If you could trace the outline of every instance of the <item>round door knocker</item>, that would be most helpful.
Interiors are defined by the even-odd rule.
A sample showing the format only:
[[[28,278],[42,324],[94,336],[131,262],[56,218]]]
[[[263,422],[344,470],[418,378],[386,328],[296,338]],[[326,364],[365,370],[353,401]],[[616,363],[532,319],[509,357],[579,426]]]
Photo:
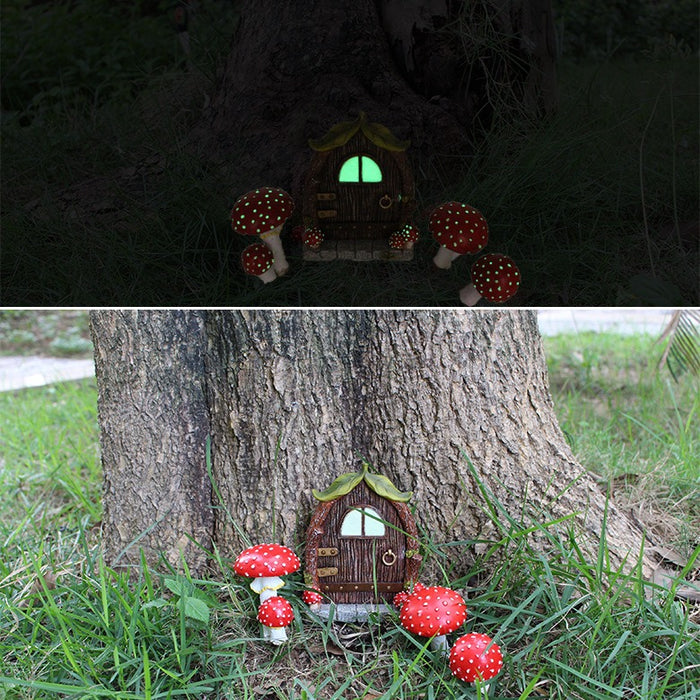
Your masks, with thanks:
[[[379,206],[383,209],[387,209],[390,208],[393,202],[392,198],[387,194],[385,194],[380,198],[379,202]]]
[[[383,564],[388,567],[392,566],[396,563],[397,555],[390,549],[383,553],[381,560]]]

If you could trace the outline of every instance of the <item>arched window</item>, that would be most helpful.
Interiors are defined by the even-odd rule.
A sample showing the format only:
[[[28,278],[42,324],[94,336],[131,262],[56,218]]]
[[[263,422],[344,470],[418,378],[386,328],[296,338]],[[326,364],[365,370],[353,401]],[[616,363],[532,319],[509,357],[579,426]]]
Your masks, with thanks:
[[[352,183],[374,183],[382,181],[382,173],[380,167],[372,158],[363,155],[361,156],[354,156],[346,160],[341,167],[338,178],[339,182]]]
[[[382,518],[373,508],[365,506],[350,509],[342,520],[340,535],[348,537],[381,537],[385,536],[385,526]]]

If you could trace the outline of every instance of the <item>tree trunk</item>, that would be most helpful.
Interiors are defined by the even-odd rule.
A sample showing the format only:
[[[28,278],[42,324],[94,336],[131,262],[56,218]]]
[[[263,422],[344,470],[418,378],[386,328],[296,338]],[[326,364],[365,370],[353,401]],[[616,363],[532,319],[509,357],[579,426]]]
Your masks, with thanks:
[[[246,543],[276,540],[294,547],[302,545],[315,501],[310,490],[326,488],[338,474],[358,470],[361,455],[403,490],[412,490],[417,524],[438,543],[491,536],[492,532],[467,457],[483,482],[517,520],[524,513],[556,518],[573,514],[583,542],[594,548],[602,531],[606,499],[591,477],[577,464],[557,424],[548,387],[546,367],[533,311],[387,311],[93,312],[105,479],[105,541],[108,558],[137,563],[139,546],[154,561],[159,550],[176,566],[180,551],[194,570],[201,570],[204,560],[187,536],[207,546],[212,541],[225,556],[234,556]],[[611,503],[607,515],[607,541],[614,564],[641,551],[642,532]],[[206,434],[211,435],[213,476],[226,508],[213,509],[204,456]],[[451,548],[451,561],[458,574],[475,554],[467,547]]]
[[[230,164],[233,194],[269,183],[299,192],[310,154],[308,139],[321,137],[333,124],[356,117],[360,111],[391,129],[399,138],[412,140],[411,152],[418,171],[430,177],[463,167],[475,118],[488,122],[494,110],[503,110],[508,102],[553,108],[555,96],[543,90],[543,75],[549,91],[554,82],[551,0],[286,0],[241,0],[239,26],[208,116],[195,132],[204,149]],[[519,85],[510,97],[497,96],[496,86]],[[452,29],[461,21],[466,29],[460,36]]]
[[[91,319],[99,393],[98,402],[104,479],[103,500],[103,536],[107,557],[114,565],[122,563],[139,564],[138,550],[142,547],[148,560],[156,563],[161,552],[170,563],[178,567],[181,555],[194,569],[201,569],[206,558],[195,542],[209,548],[212,533],[211,486],[205,467],[205,442],[210,431],[204,363],[205,340],[203,315],[195,312],[92,312]]]

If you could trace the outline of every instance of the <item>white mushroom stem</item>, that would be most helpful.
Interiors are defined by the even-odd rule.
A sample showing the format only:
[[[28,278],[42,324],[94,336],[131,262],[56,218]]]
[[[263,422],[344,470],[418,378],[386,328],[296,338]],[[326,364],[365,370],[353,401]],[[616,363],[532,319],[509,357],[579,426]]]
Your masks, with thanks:
[[[275,645],[281,645],[288,639],[285,627],[276,627],[274,628],[263,625],[263,639]]]
[[[277,277],[274,267],[270,267],[269,269],[260,275],[256,275],[262,282],[266,284],[275,280]]]
[[[268,599],[276,595],[276,591],[280,588],[284,586],[284,581],[279,577],[260,577],[254,579],[250,586],[251,590],[260,595],[260,605]]]
[[[429,645],[431,650],[436,651],[442,651],[444,654],[448,653],[450,648],[447,639],[446,635],[437,635],[432,637]]]
[[[274,258],[273,263],[273,267],[278,276],[282,276],[289,270],[289,265],[286,259],[282,243],[279,236],[283,226],[279,226],[270,231],[260,235],[261,241],[272,251]]]
[[[476,289],[472,283],[470,283],[462,288],[459,293],[460,299],[462,303],[468,306],[473,306],[483,297]]]
[[[436,266],[441,269],[449,269],[452,263],[460,254],[444,246],[441,246],[434,258],[433,261]]]

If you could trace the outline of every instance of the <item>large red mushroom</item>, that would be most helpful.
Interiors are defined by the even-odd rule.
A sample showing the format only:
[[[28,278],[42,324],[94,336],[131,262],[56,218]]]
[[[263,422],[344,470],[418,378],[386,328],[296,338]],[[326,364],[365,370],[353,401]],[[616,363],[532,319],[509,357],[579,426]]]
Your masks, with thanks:
[[[400,621],[404,628],[420,636],[431,638],[430,649],[447,651],[449,646],[445,636],[455,630],[463,624],[467,617],[467,607],[462,597],[456,592],[448,588],[440,586],[431,586],[413,593],[401,606]]]
[[[433,261],[438,268],[449,269],[456,258],[464,254],[475,254],[485,247],[488,241],[488,224],[483,215],[476,209],[470,205],[453,201],[442,204],[435,208],[429,218],[429,230],[433,237],[439,244],[440,248]]]
[[[284,225],[291,215],[294,209],[294,202],[290,195],[284,190],[276,187],[262,187],[242,195],[235,203],[231,211],[231,220],[233,230],[241,234],[259,236],[272,252],[274,257],[273,265],[277,275],[282,276],[287,272],[289,267],[279,235]]]
[[[292,573],[299,569],[301,562],[295,553],[287,547],[277,544],[257,544],[243,551],[234,562],[234,570],[236,574],[254,579],[250,586],[252,590],[260,595],[261,603],[275,595],[277,590],[284,586],[284,581],[280,576]]]
[[[514,261],[508,256],[498,253],[490,253],[477,259],[471,267],[471,282],[460,290],[460,299],[465,305],[474,306],[482,297],[492,302],[502,303],[514,296],[517,292],[521,281],[520,271]]]

